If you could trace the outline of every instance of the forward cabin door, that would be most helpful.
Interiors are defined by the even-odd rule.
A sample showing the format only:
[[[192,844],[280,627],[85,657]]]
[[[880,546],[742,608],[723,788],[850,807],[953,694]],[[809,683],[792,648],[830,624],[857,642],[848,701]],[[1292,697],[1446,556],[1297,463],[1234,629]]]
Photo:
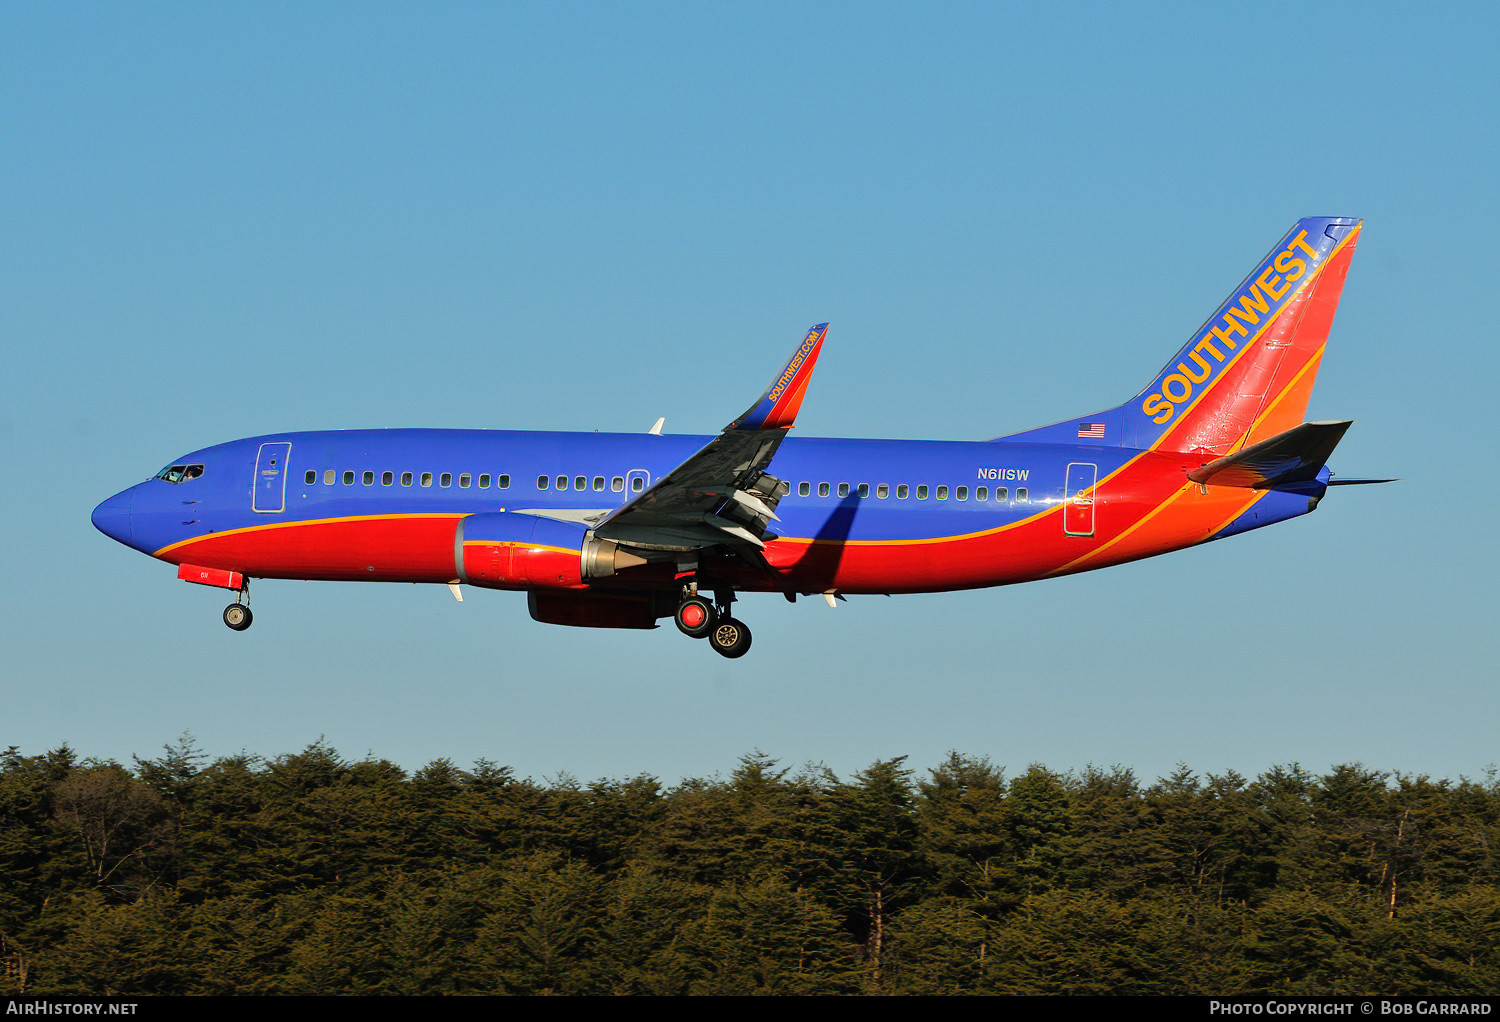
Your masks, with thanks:
[[[1097,477],[1097,465],[1090,463],[1069,463],[1066,470],[1065,499],[1063,517],[1065,534],[1071,536],[1092,537],[1095,527],[1095,488]]]
[[[252,501],[252,510],[261,513],[278,513],[284,511],[286,472],[291,444],[286,441],[261,444],[256,458],[254,487]]]

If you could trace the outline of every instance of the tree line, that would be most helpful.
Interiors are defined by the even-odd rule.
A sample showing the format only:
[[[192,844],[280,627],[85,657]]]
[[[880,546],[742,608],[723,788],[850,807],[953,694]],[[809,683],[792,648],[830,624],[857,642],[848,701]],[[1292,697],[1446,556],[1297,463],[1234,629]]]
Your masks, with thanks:
[[[1500,779],[1447,781],[1342,765],[1318,777],[1295,765],[1274,767],[1253,780],[1186,769],[1145,785],[1124,767],[1057,773],[1037,764],[1011,778],[985,758],[955,753],[926,771],[891,758],[843,779],[819,765],[792,770],[757,752],[742,757],[730,774],[664,786],[656,779],[534,782],[486,760],[465,771],[442,759],[410,773],[382,759],[348,760],[322,742],[288,756],[207,758],[187,736],[158,757],[122,764],[80,757],[67,746],[29,757],[12,747],[0,760],[0,990],[6,994],[1044,994],[1496,994],[1500,983]]]

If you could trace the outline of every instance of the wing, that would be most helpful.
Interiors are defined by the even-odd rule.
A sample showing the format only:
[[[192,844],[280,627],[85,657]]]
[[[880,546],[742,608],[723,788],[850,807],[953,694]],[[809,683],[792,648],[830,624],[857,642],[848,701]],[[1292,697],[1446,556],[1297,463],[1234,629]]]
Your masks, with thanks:
[[[812,327],[784,367],[757,402],[705,446],[642,493],[603,519],[594,529],[595,537],[642,549],[689,551],[715,546],[761,549],[770,537],[767,532],[770,522],[776,520],[775,507],[790,485],[766,472],[787,431],[793,426],[829,325],[825,323]]]

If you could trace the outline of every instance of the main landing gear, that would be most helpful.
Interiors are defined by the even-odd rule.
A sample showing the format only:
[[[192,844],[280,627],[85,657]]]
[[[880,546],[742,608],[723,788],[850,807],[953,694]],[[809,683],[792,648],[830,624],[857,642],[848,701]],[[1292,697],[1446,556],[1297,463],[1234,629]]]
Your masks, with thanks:
[[[717,607],[699,595],[695,584],[687,588],[684,598],[675,611],[674,620],[679,630],[693,638],[707,638],[711,647],[720,655],[731,659],[740,657],[747,653],[751,644],[751,633],[747,626],[730,616],[730,607],[734,599],[732,589],[715,593]]]
[[[249,628],[253,621],[253,615],[248,603],[248,577],[244,582],[244,588],[239,590],[236,602],[226,607],[223,613],[224,623],[230,628],[237,631],[242,631]]]

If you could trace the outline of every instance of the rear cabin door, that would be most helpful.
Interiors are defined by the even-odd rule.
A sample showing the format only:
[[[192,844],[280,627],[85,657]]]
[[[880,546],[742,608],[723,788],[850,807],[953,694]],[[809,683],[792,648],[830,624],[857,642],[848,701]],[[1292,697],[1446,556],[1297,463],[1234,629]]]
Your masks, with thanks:
[[[1095,532],[1095,488],[1097,476],[1097,465],[1090,463],[1069,463],[1066,469],[1065,496],[1066,501],[1063,516],[1065,534],[1070,536],[1091,537]]]
[[[291,444],[287,442],[263,443],[259,448],[255,468],[255,478],[251,510],[262,513],[278,513],[284,511],[286,472]]]

